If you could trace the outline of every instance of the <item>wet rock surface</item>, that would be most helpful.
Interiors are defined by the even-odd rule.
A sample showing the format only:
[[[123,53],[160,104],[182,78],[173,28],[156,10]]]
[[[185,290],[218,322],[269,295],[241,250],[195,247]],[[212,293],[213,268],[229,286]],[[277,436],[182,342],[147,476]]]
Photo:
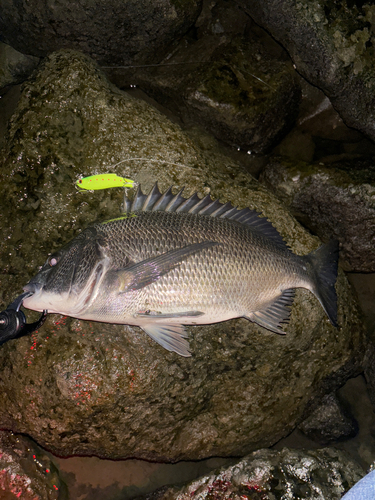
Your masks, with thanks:
[[[348,126],[356,128],[373,140],[375,139],[375,127],[373,98],[375,82],[374,78],[373,33],[374,6],[370,3],[326,2],[305,0],[297,2],[290,0],[283,2],[268,0],[260,2],[252,0],[236,0],[253,19],[272,34],[289,53],[299,73],[311,83],[324,91]]]
[[[358,432],[358,424],[352,415],[348,407],[342,403],[338,397],[334,394],[324,396],[318,408],[305,420],[301,423],[298,427],[303,433],[311,439],[323,445],[328,445],[340,441],[346,440],[355,436]]]
[[[340,331],[331,326],[316,299],[307,291],[298,290],[286,336],[275,335],[243,319],[189,330],[193,358],[185,359],[162,349],[137,328],[87,322],[51,315],[41,330],[30,337],[8,342],[0,349],[0,426],[31,435],[39,444],[62,456],[77,454],[115,458],[136,457],[170,461],[201,458],[216,455],[242,455],[260,447],[269,446],[290,432],[308,413],[313,401],[342,385],[347,378],[361,372],[364,332],[355,299],[344,275],[340,273],[338,283]],[[4,305],[9,303],[51,252],[59,248],[92,221],[118,215],[123,193],[119,190],[83,194],[75,191],[74,184],[80,174],[89,175],[127,159],[110,170],[137,180],[147,192],[157,179],[164,190],[171,184],[181,186],[256,209],[269,217],[295,252],[305,255],[320,243],[305,231],[272,195],[232,160],[219,153],[214,142],[200,131],[187,134],[146,103],[133,99],[110,84],[90,59],[77,52],[61,51],[46,59],[34,79],[26,84],[9,127],[1,175],[2,216],[0,223],[3,236],[1,243],[1,287]]]
[[[64,500],[68,498],[66,487],[60,480],[56,467],[45,453],[29,439],[25,437],[12,434],[14,433],[1,431],[0,436],[0,499],[9,500],[20,498],[27,500]]]
[[[286,448],[279,452],[271,450],[259,450],[246,457],[231,467],[222,469],[202,477],[181,488],[175,487],[163,489],[143,498],[149,500],[198,499],[236,499],[273,500],[277,498],[296,499],[307,499],[318,498],[322,500],[339,500],[346,491],[365,475],[365,471],[345,453],[329,448],[314,451],[290,450]]]
[[[360,272],[375,272],[375,171],[372,159],[342,160],[331,163],[315,163],[297,162],[284,158],[272,158],[261,174],[261,180],[268,188],[273,190],[277,195],[291,210],[297,218],[325,241],[334,238],[340,242],[340,255],[345,262],[346,270]]]
[[[212,9],[205,9],[196,24],[196,37],[186,36],[162,65],[137,69],[115,69],[108,72],[112,80],[120,87],[130,84],[137,85],[159,103],[171,110],[186,123],[199,123],[217,138],[233,146],[256,153],[268,152],[289,130],[297,117],[301,92],[291,61],[285,51],[260,29],[239,9],[229,3],[218,2]]]
[[[33,0],[21,5],[11,0],[3,0],[0,30],[4,41],[20,52],[42,58],[54,50],[65,48],[81,50],[103,64],[130,64],[140,62],[160,60],[169,45],[176,39],[183,36],[194,23],[199,14],[201,7],[201,0],[189,0],[182,2],[163,0],[151,3],[138,0],[95,2],[78,1],[73,4],[60,3],[52,0],[42,3],[37,0]]]

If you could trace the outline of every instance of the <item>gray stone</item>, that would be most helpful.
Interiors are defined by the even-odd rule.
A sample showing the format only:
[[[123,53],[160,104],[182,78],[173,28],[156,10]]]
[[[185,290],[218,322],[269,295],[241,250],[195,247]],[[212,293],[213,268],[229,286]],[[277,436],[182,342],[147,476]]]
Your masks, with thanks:
[[[258,450],[232,466],[215,471],[200,478],[182,487],[167,487],[143,498],[150,500],[193,500],[197,499],[240,500],[251,499],[258,500],[270,500],[283,499],[287,500],[304,499],[337,500],[359,480],[364,476],[365,472],[360,465],[351,459],[346,453],[330,448],[311,451],[284,449],[280,451],[266,450]]]
[[[60,479],[57,468],[46,454],[28,438],[8,432],[0,431],[0,498],[9,500],[19,498],[23,500],[64,500],[69,498],[65,484]]]
[[[372,337],[371,341],[369,341],[367,345],[366,354],[364,362],[364,373],[367,384],[367,391],[372,405],[375,409],[375,348],[374,335],[372,331]]]
[[[347,125],[356,128],[373,140],[375,139],[375,109],[373,103],[375,88],[374,48],[373,27],[375,6],[371,4],[341,1],[329,2],[322,2],[318,0],[286,0],[281,2],[277,0],[236,0],[255,21],[270,32],[274,37],[289,53],[298,72],[310,82],[324,91]]]
[[[219,2],[205,21],[198,22],[200,35],[197,40],[185,37],[165,64],[134,71],[127,69],[122,72],[116,69],[110,73],[112,80],[123,85],[127,82],[138,85],[149,95],[168,109],[172,111],[186,123],[199,123],[220,140],[232,146],[254,153],[267,152],[291,129],[298,114],[301,92],[288,55],[274,41],[246,17],[243,12],[227,3]]]
[[[340,242],[340,254],[347,270],[361,272],[375,272],[375,169],[371,160],[361,159],[346,161],[338,161],[329,164],[317,163],[296,162],[283,158],[272,158],[263,171],[260,177],[261,181],[289,206],[293,214],[324,241],[334,238]]]
[[[335,394],[328,394],[323,398],[321,403],[315,411],[297,427],[308,437],[321,444],[326,445],[336,442],[346,440],[355,436],[358,432],[358,423],[351,414],[349,410],[338,398]]]
[[[61,48],[70,48],[80,50],[90,55],[97,61],[105,65],[114,64],[129,64],[160,60],[170,44],[184,35],[189,28],[193,25],[201,10],[201,0],[188,0],[184,1],[160,0],[153,2],[138,0],[111,0],[96,2],[90,2],[83,0],[68,3],[51,0],[44,2],[33,0],[21,4],[13,0],[3,0],[1,7],[0,29],[2,40],[21,53],[41,57]]]
[[[311,85],[301,77],[300,82],[303,97],[301,101],[297,126],[273,149],[273,154],[289,157],[294,160],[301,160],[307,162],[333,160],[332,155],[346,154],[346,158],[355,157],[362,155],[369,157],[375,153],[375,145],[357,130],[346,126],[326,95],[319,89]]]
[[[31,336],[8,342],[0,347],[0,426],[30,435],[41,445],[61,456],[76,454],[116,458],[134,457],[170,461],[218,456],[242,455],[260,447],[267,447],[292,431],[315,399],[341,386],[348,377],[362,371],[364,332],[356,301],[344,275],[340,272],[337,285],[339,330],[332,326],[315,297],[306,290],[298,290],[285,336],[272,333],[244,319],[238,319],[214,325],[189,328],[192,357],[186,358],[167,352],[136,327],[96,323],[50,315],[42,328]],[[0,251],[2,304],[9,304],[50,253],[75,236],[92,221],[117,216],[124,195],[121,189],[79,193],[74,187],[78,176],[110,171],[135,179],[147,192],[158,179],[162,190],[172,185],[212,196],[263,212],[274,224],[295,252],[305,254],[319,246],[319,240],[303,229],[277,199],[230,158],[222,156],[215,141],[200,130],[186,133],[147,103],[133,98],[110,84],[89,58],[75,51],[60,51],[46,58],[35,77],[25,85],[18,107],[9,124],[0,187]]]
[[[36,67],[39,62],[39,58],[22,54],[18,52],[8,45],[0,42],[0,89],[8,85],[14,85],[23,82]]]

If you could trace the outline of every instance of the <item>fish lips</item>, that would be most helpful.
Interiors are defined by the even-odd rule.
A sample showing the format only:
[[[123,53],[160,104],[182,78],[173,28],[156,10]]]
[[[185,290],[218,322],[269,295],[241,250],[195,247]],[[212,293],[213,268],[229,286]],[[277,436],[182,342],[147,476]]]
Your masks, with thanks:
[[[23,288],[25,292],[30,292],[29,296],[25,298],[22,305],[27,308],[33,310],[41,311],[44,309],[36,307],[36,302],[35,300],[42,290],[42,284],[34,281],[30,281],[30,282],[26,284]]]
[[[30,282],[26,284],[23,288],[23,289],[25,292],[29,292],[33,294],[38,293],[40,292],[42,288],[42,284],[38,282],[36,282],[30,281]]]

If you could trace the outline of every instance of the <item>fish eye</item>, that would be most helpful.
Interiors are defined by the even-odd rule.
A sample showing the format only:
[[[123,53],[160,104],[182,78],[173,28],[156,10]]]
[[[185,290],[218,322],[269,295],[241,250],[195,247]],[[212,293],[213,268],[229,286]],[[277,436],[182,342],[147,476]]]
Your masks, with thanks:
[[[58,261],[55,257],[51,257],[49,260],[49,265],[52,267],[56,265]]]

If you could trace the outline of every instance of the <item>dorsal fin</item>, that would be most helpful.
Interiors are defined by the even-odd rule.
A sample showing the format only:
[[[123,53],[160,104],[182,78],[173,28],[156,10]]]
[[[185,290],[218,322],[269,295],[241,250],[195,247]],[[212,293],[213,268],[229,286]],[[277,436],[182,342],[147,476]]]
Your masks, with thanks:
[[[238,209],[229,202],[223,204],[218,199],[214,200],[208,195],[200,199],[196,192],[188,198],[182,197],[183,187],[175,196],[172,192],[172,187],[163,193],[161,193],[156,182],[148,195],[142,193],[141,186],[139,186],[133,200],[131,201],[125,197],[124,202],[124,209],[125,213],[139,211],[161,211],[204,215],[213,217],[230,219],[249,226],[261,234],[270,238],[276,243],[285,247],[287,246],[275,227],[264,217],[259,213],[248,208],[242,209]]]
[[[137,191],[132,202],[130,210],[132,212],[139,211],[143,211],[144,209],[144,203],[147,198],[147,196],[142,193],[141,186],[139,185],[137,189]]]

